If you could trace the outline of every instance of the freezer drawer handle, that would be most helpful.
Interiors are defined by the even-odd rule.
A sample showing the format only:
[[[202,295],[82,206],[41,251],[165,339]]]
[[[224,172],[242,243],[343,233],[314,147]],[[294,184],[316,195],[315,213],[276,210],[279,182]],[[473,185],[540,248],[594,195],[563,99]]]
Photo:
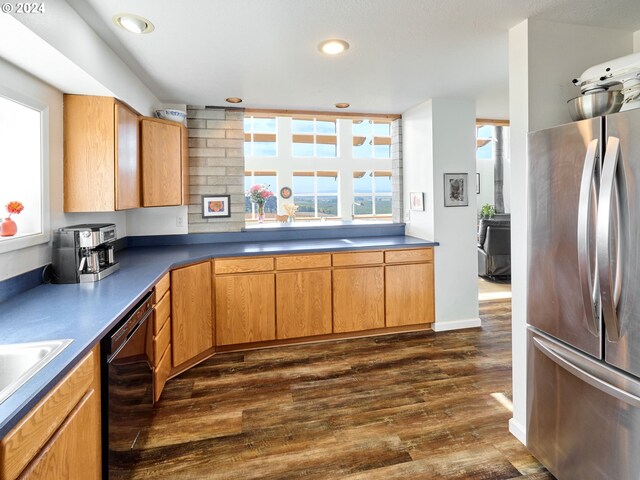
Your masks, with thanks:
[[[598,163],[598,140],[594,139],[588,144],[582,176],[579,200],[577,239],[579,276],[580,280],[584,307],[587,321],[587,326],[593,335],[598,335],[599,288],[598,277],[591,267],[591,253],[590,230],[592,226],[591,218],[597,214],[597,188],[594,177]],[[597,271],[597,262],[594,271]]]
[[[620,153],[620,142],[618,138],[611,136],[608,140],[605,154],[601,188],[598,205],[597,236],[597,260],[601,293],[602,305],[608,340],[616,343],[620,337],[620,326],[617,314],[617,308],[621,292],[622,269],[621,256],[620,213],[619,191],[616,179],[616,174]],[[615,275],[613,269],[610,248],[611,244],[610,238],[612,215],[612,209],[615,213],[613,220],[613,230],[615,249]]]
[[[593,387],[634,407],[640,408],[640,397],[623,390],[616,386],[609,383],[586,371],[574,364],[579,358],[573,354],[571,360],[565,358],[560,349],[551,343],[540,338],[533,338],[534,344],[538,350],[539,350],[552,361],[570,373]]]

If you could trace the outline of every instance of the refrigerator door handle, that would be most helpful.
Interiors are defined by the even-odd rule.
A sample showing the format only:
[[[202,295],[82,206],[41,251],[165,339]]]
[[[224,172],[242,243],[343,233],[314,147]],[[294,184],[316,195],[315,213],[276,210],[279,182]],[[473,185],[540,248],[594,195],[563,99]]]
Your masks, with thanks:
[[[597,376],[596,372],[589,372],[589,363],[593,363],[593,360],[584,360],[579,356],[571,352],[564,352],[565,349],[554,344],[540,337],[535,337],[533,340],[535,347],[552,361],[576,377],[595,388],[628,404],[636,408],[640,408],[640,397],[613,384]],[[633,388],[630,380],[628,386]]]
[[[617,307],[621,292],[622,269],[621,258],[620,211],[619,190],[616,180],[616,174],[620,153],[620,140],[614,136],[608,138],[604,162],[601,187],[598,204],[597,237],[597,258],[602,306],[608,341],[617,342],[620,337],[620,326],[617,314]],[[610,238],[612,215],[612,209],[615,213],[614,220],[613,238],[615,247],[615,273],[612,265],[611,256],[611,245]]]
[[[597,254],[595,260],[595,272],[591,267],[591,253],[590,230],[592,226],[591,218],[595,212],[597,216],[597,204],[593,204],[597,199],[597,186],[594,178],[598,162],[598,139],[594,139],[588,144],[581,181],[579,201],[577,237],[578,259],[578,269],[581,286],[583,303],[586,316],[588,329],[595,335],[599,335],[598,320],[599,285],[597,271]]]

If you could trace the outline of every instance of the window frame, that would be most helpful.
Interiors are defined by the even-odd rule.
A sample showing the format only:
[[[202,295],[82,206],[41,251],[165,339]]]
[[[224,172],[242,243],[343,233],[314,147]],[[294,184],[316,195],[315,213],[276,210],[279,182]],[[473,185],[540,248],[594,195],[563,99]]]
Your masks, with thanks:
[[[371,189],[371,193],[361,193],[355,192],[355,186],[352,181],[354,204],[356,197],[364,197],[371,198],[372,208],[372,214],[355,214],[355,208],[353,216],[355,218],[380,218],[384,219],[392,217],[393,213],[385,214],[376,214],[376,197],[387,197],[393,199],[393,185],[391,192],[376,192],[375,177],[389,177],[392,182],[393,176],[392,171],[374,170],[365,170],[364,174],[370,171],[372,173],[371,180],[372,187]],[[358,171],[354,171],[354,176]],[[355,176],[351,179],[355,181]],[[382,175],[375,175],[380,174]]]
[[[293,158],[302,159],[336,159],[340,158],[340,153],[338,149],[339,140],[338,125],[338,119],[332,120],[314,117],[312,118],[304,118],[293,116],[292,115],[291,120],[292,129],[291,127],[291,149]],[[313,126],[313,132],[294,132],[294,121],[311,121]],[[313,154],[310,156],[306,156],[296,155],[294,151],[296,144],[309,144],[313,146]],[[318,155],[318,145],[322,145],[325,144],[335,145],[335,156],[322,156]],[[335,127],[335,134],[318,132],[317,124],[320,122],[333,122]],[[296,137],[311,137],[312,142],[296,142]],[[319,138],[332,138],[334,142],[326,142],[318,141]]]
[[[51,237],[50,226],[50,206],[49,166],[50,160],[49,144],[50,130],[50,109],[49,105],[37,99],[4,86],[0,85],[0,96],[31,109],[38,111],[40,115],[40,178],[40,232],[23,236],[19,236],[0,238],[0,254],[48,243]],[[3,219],[5,215],[4,205],[1,206]]]
[[[248,177],[247,173],[251,173],[251,177],[252,179],[251,184],[254,185],[256,184],[255,178],[257,173],[265,174],[266,173],[273,173],[276,179],[276,187],[270,186],[276,200],[276,209],[279,205],[277,184],[278,180],[278,172],[273,170],[244,170],[244,180]],[[247,217],[248,212],[246,210],[244,211],[245,217],[245,221],[250,221],[250,222],[258,220],[257,208],[257,204],[251,202],[251,217]],[[265,212],[265,221],[273,221],[276,219],[274,218],[267,217]],[[245,199],[247,198],[246,194],[247,192],[245,190]],[[268,176],[266,175],[257,175],[260,176]],[[277,210],[276,213],[277,216]]]
[[[243,120],[244,144],[243,155],[257,158],[277,158],[279,153],[278,142],[278,117],[274,115],[273,116],[265,115],[246,115]],[[256,139],[257,136],[262,137],[262,141],[269,142],[273,142],[275,146],[275,151],[274,155],[262,156],[258,155],[254,155],[255,147],[255,143],[261,139]],[[275,119],[275,132],[259,132],[254,130],[254,118],[271,119]],[[247,132],[245,129],[247,119],[250,119],[251,126],[251,130]],[[246,150],[247,143],[250,145],[250,152],[248,156]]]
[[[296,197],[308,197],[312,196],[314,199],[314,215],[310,217],[300,215],[300,218],[309,219],[337,219],[341,217],[340,186],[340,178],[339,171],[317,170],[313,171],[301,170],[295,170],[292,175],[293,180],[297,176],[312,176],[310,175],[299,175],[302,173],[304,174],[313,173],[314,181],[314,193],[309,193],[295,194],[295,187],[293,191],[292,199],[294,204]],[[337,184],[336,193],[326,193],[318,194],[318,172],[335,173],[336,182]],[[318,207],[318,196],[323,197],[336,197],[337,203],[337,212],[335,216],[319,216]],[[293,182],[292,186],[296,184]]]

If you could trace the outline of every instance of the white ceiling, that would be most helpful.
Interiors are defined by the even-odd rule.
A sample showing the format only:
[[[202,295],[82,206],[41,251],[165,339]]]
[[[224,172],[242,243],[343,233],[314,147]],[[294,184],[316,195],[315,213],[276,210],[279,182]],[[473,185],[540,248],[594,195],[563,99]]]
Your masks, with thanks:
[[[633,31],[640,30],[640,1],[632,0],[400,0],[66,0],[163,102],[202,105],[224,105],[226,96],[240,96],[246,101],[241,106],[262,108],[330,110],[335,102],[349,102],[353,112],[401,113],[429,98],[452,97],[477,99],[479,117],[508,117],[508,29],[527,18],[534,18]],[[111,21],[112,15],[123,12],[134,13],[152,20],[156,31],[147,35],[134,35],[115,27]],[[317,51],[317,44],[328,38],[342,38],[352,45],[346,54],[328,58]]]

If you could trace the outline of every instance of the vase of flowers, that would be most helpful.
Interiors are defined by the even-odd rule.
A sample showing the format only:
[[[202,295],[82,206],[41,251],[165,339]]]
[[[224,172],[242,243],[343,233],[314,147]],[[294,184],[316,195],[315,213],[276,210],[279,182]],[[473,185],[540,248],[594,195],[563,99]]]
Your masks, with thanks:
[[[250,188],[246,195],[250,198],[250,201],[258,206],[258,223],[263,223],[265,218],[264,211],[264,207],[265,203],[269,198],[274,196],[273,192],[269,191],[268,185],[261,184],[257,184]]]
[[[11,214],[19,214],[23,211],[24,207],[22,203],[17,201],[13,201],[6,204],[6,209],[9,214],[9,216],[3,219],[0,225],[0,236],[4,237],[8,237],[13,236],[17,233],[17,226],[15,222],[11,219]]]

